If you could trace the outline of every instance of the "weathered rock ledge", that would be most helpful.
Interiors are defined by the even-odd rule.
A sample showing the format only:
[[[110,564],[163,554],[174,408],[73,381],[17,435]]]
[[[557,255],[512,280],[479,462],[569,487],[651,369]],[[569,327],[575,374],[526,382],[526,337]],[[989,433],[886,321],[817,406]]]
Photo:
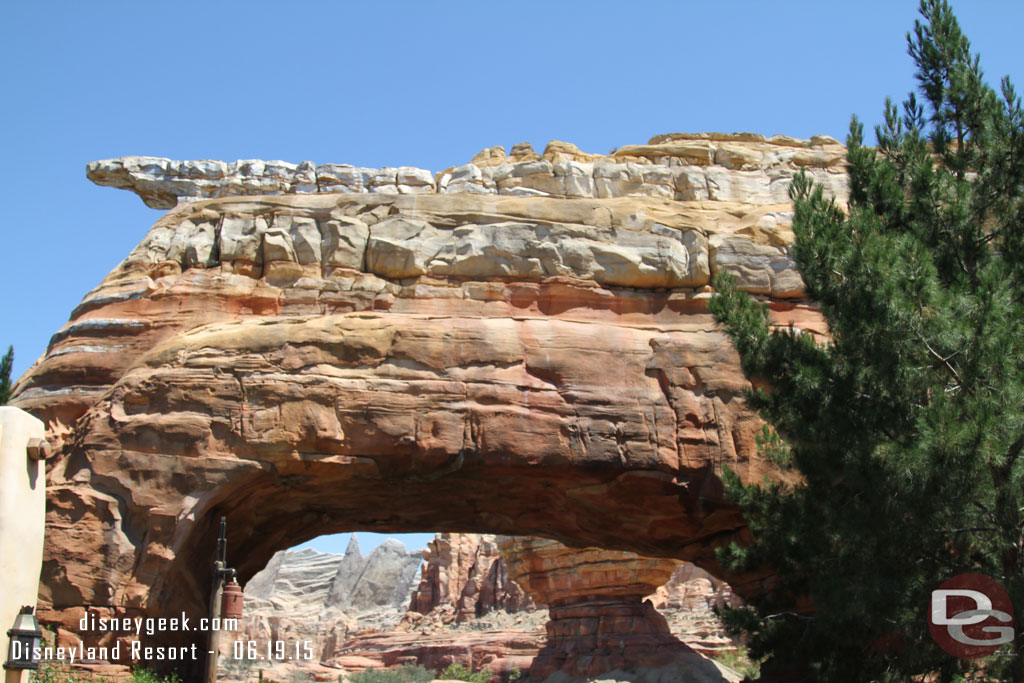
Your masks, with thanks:
[[[414,167],[363,168],[346,164],[247,160],[228,163],[214,160],[181,161],[155,157],[133,156],[90,162],[86,175],[97,184],[132,190],[151,208],[168,209],[183,201],[238,196],[323,193],[449,194],[463,192],[506,195],[569,198],[603,198],[645,196],[684,201],[703,200],[774,204],[788,201],[788,188],[796,169],[803,169],[842,201],[846,199],[845,148],[831,137],[817,136],[807,141],[778,135],[769,138],[749,133],[724,134],[658,135],[647,144],[622,146],[608,155],[586,154],[570,143],[552,141],[539,157],[528,143],[515,144],[509,156],[501,145],[482,150],[471,162],[435,173]]]

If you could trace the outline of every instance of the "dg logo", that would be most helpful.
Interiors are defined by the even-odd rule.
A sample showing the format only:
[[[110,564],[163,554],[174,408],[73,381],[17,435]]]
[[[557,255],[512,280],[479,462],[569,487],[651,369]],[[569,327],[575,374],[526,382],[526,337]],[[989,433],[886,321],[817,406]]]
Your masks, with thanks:
[[[929,626],[932,637],[944,651],[958,658],[976,658],[990,655],[1002,645],[1012,642],[1014,635],[1013,607],[1009,596],[999,583],[988,577],[978,574],[969,573],[955,576],[945,582],[932,592],[929,619]]]

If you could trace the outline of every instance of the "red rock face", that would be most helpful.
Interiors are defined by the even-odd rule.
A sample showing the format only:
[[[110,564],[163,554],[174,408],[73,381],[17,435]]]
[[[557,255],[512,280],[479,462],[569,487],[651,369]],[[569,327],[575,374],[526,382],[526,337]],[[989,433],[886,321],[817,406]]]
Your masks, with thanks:
[[[426,615],[435,612],[443,623],[467,621],[498,609],[510,613],[535,609],[534,603],[518,584],[509,578],[507,564],[498,551],[498,546],[493,536],[442,533],[429,543],[424,556],[420,585],[412,594],[408,611]]]
[[[679,563],[665,559],[644,558],[631,553],[593,549],[572,549],[552,540],[523,537],[502,537],[501,548],[509,566],[510,577],[524,588],[535,601],[549,604],[548,639],[529,669],[531,680],[543,681],[556,672],[575,677],[592,677],[607,672],[628,667],[664,668],[681,663],[700,665],[704,658],[671,634],[667,621],[645,597],[666,583]]]
[[[77,307],[44,356],[18,383],[13,403],[45,420],[60,451],[49,475],[48,530],[39,613],[71,633],[86,609],[140,616],[205,615],[218,519],[228,517],[228,561],[246,581],[277,551],[325,533],[364,529],[383,532],[454,531],[544,536],[578,547],[602,547],[695,562],[720,577],[713,548],[746,536],[742,515],[724,498],[720,474],[726,465],[750,481],[773,473],[757,456],[753,439],[761,424],[742,404],[745,381],[733,351],[706,311],[711,274],[722,269],[736,272],[749,290],[787,298],[768,300],[778,322],[823,334],[818,315],[804,302],[786,250],[790,205],[734,201],[743,184],[733,184],[729,202],[656,195],[572,199],[470,194],[320,194],[210,199],[180,205],[161,218],[136,249]],[[652,163],[662,157],[700,164],[708,178],[749,173],[727,165],[744,142],[707,139],[697,162],[689,158],[694,141],[661,141],[631,163]],[[790,148],[783,142],[759,143],[757,159],[770,159],[774,175],[792,173],[797,153],[806,155],[814,142]],[[143,639],[162,644],[193,643],[197,635],[165,632]],[[759,576],[725,577],[740,592],[757,591]],[[84,633],[86,640],[111,640],[106,634]]]

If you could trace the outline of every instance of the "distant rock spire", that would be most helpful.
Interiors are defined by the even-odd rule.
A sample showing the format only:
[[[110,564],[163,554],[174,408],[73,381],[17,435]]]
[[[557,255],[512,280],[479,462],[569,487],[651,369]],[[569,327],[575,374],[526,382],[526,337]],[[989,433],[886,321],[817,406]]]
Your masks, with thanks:
[[[362,557],[356,534],[353,533],[345,554],[337,564],[337,568],[332,580],[325,607],[334,607],[344,610],[351,609],[361,611],[371,610],[386,604],[404,608],[417,578],[421,557],[420,552],[408,553],[402,543],[394,539],[387,539],[372,551],[366,558]]]
[[[352,557],[355,558],[362,559],[361,551],[359,545],[356,532],[352,532],[352,534],[345,553],[346,558]]]

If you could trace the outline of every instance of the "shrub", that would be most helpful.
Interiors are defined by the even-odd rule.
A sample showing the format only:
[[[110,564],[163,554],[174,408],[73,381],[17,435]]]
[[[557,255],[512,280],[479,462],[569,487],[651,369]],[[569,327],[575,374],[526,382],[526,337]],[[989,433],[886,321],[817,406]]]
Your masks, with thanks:
[[[29,673],[29,683],[85,683],[84,679],[79,676],[68,671],[63,670],[47,662],[42,662],[37,669]]]
[[[486,668],[476,672],[458,663],[451,663],[444,671],[439,674],[439,678],[444,679],[464,681],[468,683],[487,683],[492,676],[492,672]]]
[[[171,673],[169,676],[161,677],[150,670],[143,668],[137,668],[132,670],[132,683],[181,683],[181,680],[177,673]]]
[[[29,683],[106,683],[109,679],[85,673],[80,673],[46,662],[42,662],[37,670],[30,672]],[[162,677],[147,669],[141,668],[132,669],[132,683],[181,683],[180,677],[175,673]]]
[[[369,669],[353,674],[349,678],[349,683],[427,683],[436,677],[433,672],[419,665],[406,665],[398,669]]]

